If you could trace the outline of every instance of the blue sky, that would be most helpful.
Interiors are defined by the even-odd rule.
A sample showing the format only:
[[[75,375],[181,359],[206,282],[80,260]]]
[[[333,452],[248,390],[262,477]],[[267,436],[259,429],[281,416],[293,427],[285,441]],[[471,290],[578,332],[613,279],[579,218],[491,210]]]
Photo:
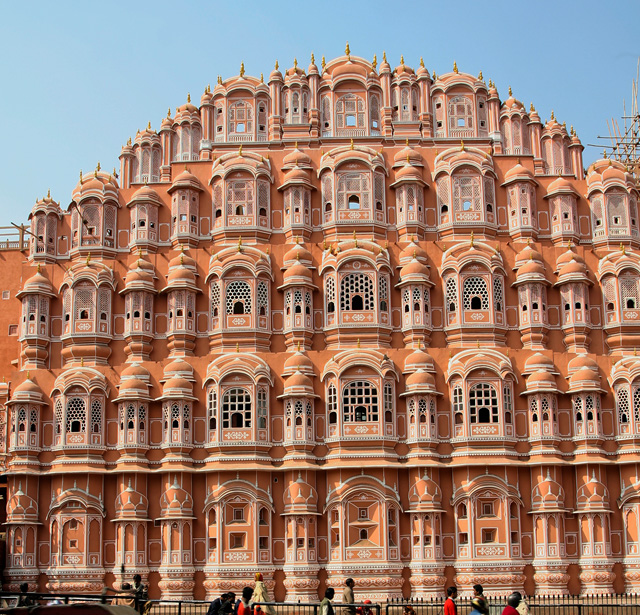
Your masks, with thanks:
[[[460,70],[494,80],[503,100],[510,84],[516,97],[528,105],[533,101],[542,119],[548,118],[553,108],[559,121],[574,125],[583,143],[596,143],[596,135],[608,135],[606,119],[621,116],[623,98],[629,103],[640,47],[637,31],[640,3],[636,0],[530,2],[480,1],[431,2],[325,1],[316,2],[218,1],[41,2],[1,2],[0,7],[0,111],[4,118],[0,152],[0,226],[25,221],[36,198],[50,192],[66,208],[81,169],[91,171],[99,160],[105,169],[119,167],[118,155],[127,138],[150,123],[157,129],[167,110],[185,102],[189,91],[197,104],[206,84],[237,74],[242,60],[249,75],[269,74],[277,58],[281,67],[291,67],[295,56],[305,69],[312,51],[318,60],[341,55],[348,39],[352,54],[370,59],[384,50],[393,67],[403,54],[407,64],[416,67],[421,55],[430,71],[449,72],[455,59]],[[600,150],[586,148],[585,165],[596,158]]]

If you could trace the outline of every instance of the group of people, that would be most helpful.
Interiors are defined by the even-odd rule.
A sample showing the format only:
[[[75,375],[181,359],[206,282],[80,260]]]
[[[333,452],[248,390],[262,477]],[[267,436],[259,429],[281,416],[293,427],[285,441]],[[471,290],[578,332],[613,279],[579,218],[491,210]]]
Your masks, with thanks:
[[[214,599],[211,603],[206,615],[275,615],[273,610],[267,603],[271,601],[261,573],[256,573],[255,580],[255,584],[253,588],[248,586],[243,588],[241,597],[237,600],[234,592],[223,593],[219,598]]]
[[[507,599],[507,604],[502,611],[502,615],[528,615],[528,608],[520,592],[514,591]],[[483,593],[483,587],[479,584],[473,585],[473,597],[471,601],[471,610],[469,615],[489,615],[489,605]],[[457,606],[455,602],[458,592],[455,586],[447,587],[447,598],[444,605],[443,615],[457,615]],[[414,615],[413,613],[407,613],[405,608],[405,615]]]

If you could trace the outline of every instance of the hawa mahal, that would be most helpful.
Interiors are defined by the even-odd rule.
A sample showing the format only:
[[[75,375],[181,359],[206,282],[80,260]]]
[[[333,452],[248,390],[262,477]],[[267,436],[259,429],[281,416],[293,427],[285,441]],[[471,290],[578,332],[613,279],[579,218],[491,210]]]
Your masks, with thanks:
[[[255,77],[244,72],[206,88],[198,107],[189,98],[154,129],[149,125],[121,148],[120,170],[81,172],[68,207],[47,196],[33,205],[27,243],[1,250],[0,451],[6,484],[6,588],[97,592],[141,574],[153,598],[211,598],[249,583],[259,571],[277,600],[315,601],[327,585],[339,586],[353,576],[360,598],[430,597],[454,582],[465,592],[479,581],[489,593],[587,594],[640,591],[640,245],[637,183],[623,165],[606,157],[583,169],[581,141],[552,114],[548,122],[511,95],[502,100],[493,82],[458,71],[432,75],[421,60],[418,69],[352,56],[348,48],[343,57]]]

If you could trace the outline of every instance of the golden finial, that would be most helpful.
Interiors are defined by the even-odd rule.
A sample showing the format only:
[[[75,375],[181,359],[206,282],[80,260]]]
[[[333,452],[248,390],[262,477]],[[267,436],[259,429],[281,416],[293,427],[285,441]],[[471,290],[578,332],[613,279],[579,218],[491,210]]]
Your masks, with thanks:
[[[573,240],[569,239],[567,246],[569,250],[572,248],[572,241]]]
[[[183,265],[184,263],[184,255],[185,254],[181,253],[180,258],[180,264]]]
[[[603,158],[606,159],[607,159],[607,153],[605,148],[603,151]]]
[[[130,138],[129,136],[127,143],[128,146],[131,146],[132,142],[131,136]]]
[[[239,353],[239,344],[237,341],[236,346],[236,353]]]
[[[37,268],[37,272],[40,273],[41,271],[41,265],[42,264],[38,263]]]
[[[268,256],[270,254],[270,250],[268,245],[266,248],[266,255]]]
[[[101,171],[101,166],[99,161],[98,161],[96,169],[97,172]]]
[[[294,69],[297,69],[298,64],[297,59],[298,58],[294,58]]]
[[[48,199],[52,198],[51,197],[50,193],[50,189],[48,189],[47,196]]]
[[[473,231],[471,231],[470,240],[470,247],[474,247],[474,235]]]
[[[479,338],[476,343],[476,346],[479,350],[480,346],[480,343]]]
[[[244,77],[245,71],[244,62],[241,62],[240,71],[240,77]]]
[[[220,84],[222,84],[222,79],[221,75],[218,75],[217,79],[217,83]]]
[[[386,51],[383,50],[383,62],[386,63],[387,63]]]
[[[407,153],[406,160],[407,164],[410,164],[410,157],[409,153]]]
[[[191,103],[191,99],[190,94],[188,91],[187,99],[187,103]]]
[[[510,355],[510,350],[508,346],[506,349],[506,356],[509,357]]]
[[[350,141],[350,149],[353,150],[354,150],[354,142],[352,138]]]
[[[345,54],[350,61],[350,49],[348,41],[347,40],[345,50]]]
[[[279,64],[277,59],[276,58],[275,65],[275,70],[277,71],[279,68]]]
[[[326,64],[325,60],[325,56],[324,55],[322,56],[321,65],[322,71],[326,70],[325,69]]]
[[[84,357],[81,357],[81,361],[80,364],[82,368],[84,365]]]
[[[425,68],[425,66],[424,62],[423,57],[420,57],[420,67]]]
[[[82,170],[80,170],[79,177],[81,179],[79,179],[81,186],[83,183],[83,174]]]
[[[554,121],[555,119],[555,115],[553,109],[551,112],[551,120]]]
[[[478,81],[483,81],[483,75],[482,71],[480,71],[477,78]]]
[[[91,257],[91,253],[89,252],[87,256],[86,263],[87,267],[90,263]]]
[[[148,123],[147,130],[151,130],[151,122],[149,121]]]
[[[264,76],[262,72],[261,71],[260,78],[260,82],[263,83],[264,83]]]
[[[570,129],[570,133],[573,137],[576,133],[575,132],[574,126],[572,125],[571,125]]]
[[[239,150],[238,155],[240,156],[244,155],[242,153],[242,149],[243,147],[241,143],[239,146]]]
[[[462,151],[464,151],[464,142],[465,141],[461,140],[461,144],[460,149]]]
[[[98,178],[96,177],[98,177],[98,173],[97,169],[95,170],[94,171],[94,177]]]
[[[404,57],[405,56],[401,55],[401,61],[400,61],[402,66],[404,66]]]
[[[361,346],[360,342],[360,338],[358,338],[357,341],[357,348],[360,348]]]
[[[296,236],[295,239],[296,245],[299,245],[300,241],[300,240],[299,236]]]
[[[432,74],[432,80],[436,81],[437,77],[435,70],[434,70]]]
[[[455,61],[454,60],[453,68],[453,72],[457,74],[458,74],[459,71],[458,70],[457,62]]]
[[[238,252],[242,252],[242,239],[243,238],[239,237],[237,246],[237,250]]]
[[[620,243],[620,250],[624,256],[626,254],[625,245],[624,247],[623,243]]]
[[[313,51],[311,54],[310,62],[311,64],[315,64],[315,57]]]

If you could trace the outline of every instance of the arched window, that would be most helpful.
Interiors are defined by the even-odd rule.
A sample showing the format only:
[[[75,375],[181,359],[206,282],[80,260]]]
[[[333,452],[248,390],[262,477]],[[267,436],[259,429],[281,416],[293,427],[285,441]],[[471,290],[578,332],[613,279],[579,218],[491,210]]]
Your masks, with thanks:
[[[372,95],[369,102],[370,108],[370,126],[371,134],[375,135],[379,134],[380,128],[380,101],[378,95]]]
[[[446,279],[446,308],[448,312],[455,313],[458,308],[457,281],[455,277],[452,276]]]
[[[455,213],[466,212],[468,217],[470,212],[477,214],[469,219],[478,220],[482,218],[482,191],[479,177],[464,175],[457,175],[452,178],[453,182],[453,204]]]
[[[355,381],[346,385],[343,389],[343,418],[344,422],[373,422],[378,421],[379,412],[378,391],[376,386],[368,381]]]
[[[463,132],[471,131],[471,133],[464,136],[473,136],[473,130],[474,126],[473,117],[473,104],[470,98],[463,96],[454,96],[449,101],[448,107],[449,125],[449,136],[458,136]]]
[[[486,280],[484,278],[473,276],[465,279],[463,285],[463,305],[465,310],[489,310],[489,300]]]
[[[340,292],[340,306],[342,311],[368,311],[374,309],[374,287],[372,277],[363,273],[351,273],[344,276],[341,281]]]
[[[251,136],[253,132],[253,105],[248,101],[241,100],[230,104],[228,112],[228,125],[230,134],[246,134]]]
[[[233,428],[251,428],[252,407],[251,396],[248,390],[241,388],[231,388],[224,393],[222,400],[222,426],[224,429]]]
[[[365,126],[365,103],[363,99],[353,94],[348,94],[339,98],[336,103],[336,125],[338,132],[339,137],[341,131],[347,130],[344,132],[359,130],[364,130]]]
[[[469,410],[471,423],[497,423],[499,419],[498,414],[498,397],[496,387],[487,383],[479,383],[471,387],[469,394]]]
[[[72,397],[67,400],[66,417],[66,433],[86,433],[86,406],[84,398]]]
[[[251,314],[251,287],[247,282],[239,280],[235,280],[227,284],[226,291],[226,314]]]
[[[326,299],[326,307],[327,313],[331,314],[335,312],[335,279],[332,277],[328,277],[326,281],[325,293]]]
[[[227,183],[227,215],[253,216],[253,208],[253,199],[254,185],[252,181],[239,180],[235,181],[231,181]]]
[[[331,384],[328,389],[327,399],[327,403],[328,421],[329,425],[333,425],[337,424],[337,414],[338,408],[337,391],[335,386]]]
[[[337,188],[337,195],[338,209],[343,210],[358,210],[363,209],[370,210],[371,206],[370,177],[369,173],[363,172],[360,173],[354,172],[352,173],[343,173],[338,175]]]

